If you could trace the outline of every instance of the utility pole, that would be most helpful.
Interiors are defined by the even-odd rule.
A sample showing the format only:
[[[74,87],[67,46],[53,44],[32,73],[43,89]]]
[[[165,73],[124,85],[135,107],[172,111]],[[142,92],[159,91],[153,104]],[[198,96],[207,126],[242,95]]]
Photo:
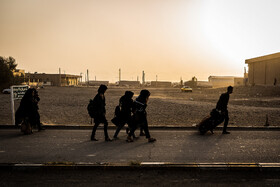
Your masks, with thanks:
[[[87,83],[89,87],[89,70],[87,68]]]
[[[145,73],[146,72],[142,71],[142,83],[144,86],[145,82]]]
[[[156,88],[157,86],[158,76],[156,74]]]
[[[82,85],[82,75],[83,73],[81,71],[80,76],[80,81]]]
[[[119,83],[121,80],[121,68],[119,68]]]
[[[61,68],[59,68],[59,86],[61,86]]]

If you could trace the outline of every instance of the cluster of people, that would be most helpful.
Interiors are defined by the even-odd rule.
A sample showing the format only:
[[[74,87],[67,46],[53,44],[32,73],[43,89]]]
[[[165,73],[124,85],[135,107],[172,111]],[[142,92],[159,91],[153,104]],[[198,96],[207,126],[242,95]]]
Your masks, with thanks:
[[[132,100],[134,93],[130,91],[126,91],[124,95],[119,99],[119,104],[115,110],[115,117],[111,120],[117,127],[113,137],[116,140],[121,129],[127,124],[129,128],[126,128],[127,138],[126,142],[132,142],[137,138],[135,135],[135,130],[140,127],[140,136],[146,136],[149,142],[153,142],[157,140],[151,137],[148,126],[147,115],[146,109],[150,94],[149,90],[143,89],[135,100]],[[17,126],[21,123],[21,130],[26,134],[31,134],[34,127],[37,127],[38,131],[44,130],[40,119],[38,103],[40,100],[37,90],[34,88],[29,88],[26,92],[20,103],[20,105],[15,115],[16,123],[15,125]],[[93,141],[98,141],[95,136],[97,128],[101,123],[104,124],[104,129],[105,141],[112,141],[109,136],[107,130],[108,126],[108,122],[106,118],[106,108],[105,93],[107,89],[107,85],[100,85],[98,92],[92,101],[93,105],[89,110],[88,106],[89,115],[94,119],[94,125],[92,130],[91,139]],[[224,123],[223,134],[229,134],[227,127],[229,119],[227,107],[229,99],[229,95],[233,92],[233,87],[229,86],[226,93],[221,94],[216,106],[216,110],[220,111],[224,118]]]
[[[127,138],[127,142],[133,142],[136,137],[135,134],[135,130],[140,127],[140,136],[146,136],[149,142],[153,142],[157,140],[151,137],[149,132],[146,109],[150,93],[148,90],[141,90],[140,95],[133,102],[133,97],[134,93],[130,91],[126,91],[124,95],[119,99],[119,104],[116,108],[115,113],[115,117],[111,120],[117,127],[117,128],[114,134],[114,139],[118,139],[118,135],[120,131],[124,126],[126,124],[128,124],[128,129],[127,127],[126,131],[128,135]],[[104,129],[105,141],[112,141],[108,135],[107,129],[108,125],[108,122],[106,118],[106,113],[105,104],[106,106],[105,97],[105,93],[107,89],[107,85],[100,85],[98,92],[94,98],[93,101],[95,107],[91,110],[95,110],[92,117],[94,118],[94,125],[91,136],[91,141],[98,141],[95,136],[97,127],[102,123],[104,124]]]
[[[38,103],[40,100],[38,93],[38,91],[34,88],[29,88],[21,100],[20,105],[15,114],[15,125],[18,126],[21,124],[21,131],[25,134],[31,134],[33,133],[32,129],[36,127],[37,127],[38,131],[44,130],[44,126],[43,128],[41,121],[40,123],[40,115],[38,111],[39,110]]]

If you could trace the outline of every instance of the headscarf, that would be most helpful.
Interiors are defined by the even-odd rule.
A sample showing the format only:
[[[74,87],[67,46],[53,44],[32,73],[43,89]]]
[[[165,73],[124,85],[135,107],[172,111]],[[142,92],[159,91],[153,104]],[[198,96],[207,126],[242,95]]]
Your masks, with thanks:
[[[125,93],[125,97],[132,99],[131,98],[133,97],[134,93],[130,91],[126,91]]]
[[[98,93],[100,93],[104,94],[107,89],[107,86],[102,84],[101,84],[98,90]]]
[[[150,96],[150,92],[148,90],[144,89],[145,90],[141,90],[140,94],[137,98],[136,101],[141,102],[141,103],[146,104],[146,101],[149,96]]]

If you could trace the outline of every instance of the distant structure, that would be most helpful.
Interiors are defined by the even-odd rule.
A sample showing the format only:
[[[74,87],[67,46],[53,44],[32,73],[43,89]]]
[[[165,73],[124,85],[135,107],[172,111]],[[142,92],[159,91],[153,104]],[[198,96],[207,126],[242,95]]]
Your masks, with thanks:
[[[140,87],[140,81],[132,81],[120,80],[122,81],[118,81],[117,84],[118,86],[131,87]]]
[[[142,75],[142,83],[144,86],[145,82],[145,72],[143,70]]]
[[[151,81],[151,87],[152,87],[167,88],[172,87],[172,83],[171,82],[163,81]]]
[[[87,68],[87,81],[86,81],[89,85],[89,70]]]
[[[90,86],[100,86],[102,84],[108,86],[109,85],[109,81],[101,81],[93,80],[95,81],[89,80],[87,84]]]
[[[208,82],[210,81],[197,81],[197,87],[202,88],[212,88],[212,84],[210,83]]]
[[[119,69],[119,83],[121,80],[121,69]]]
[[[211,83],[213,88],[226,87],[231,85],[232,86],[243,86],[244,84],[244,78],[242,77],[226,76],[209,76],[208,79],[209,83]]]
[[[25,77],[25,70],[21,69],[16,69],[14,70],[13,71],[13,76],[24,77]]]
[[[248,64],[248,80],[250,85],[280,85],[280,52],[268,55],[258,57],[245,60],[245,63]]]
[[[54,74],[36,73],[25,73],[25,81],[28,85],[35,86],[39,86],[37,85],[43,86],[41,85],[56,86],[77,86],[81,77],[82,76],[77,75],[63,74]]]
[[[186,86],[188,86],[192,88],[196,88],[198,86],[197,83],[198,82],[196,77],[195,76],[191,78],[193,79],[189,81],[187,81],[183,84]]]
[[[232,85],[237,86],[244,86],[246,84],[245,79],[244,77],[234,77],[234,84]]]
[[[246,70],[246,67],[244,67],[244,78],[243,82],[244,80],[244,85],[247,86],[248,86],[248,74]]]

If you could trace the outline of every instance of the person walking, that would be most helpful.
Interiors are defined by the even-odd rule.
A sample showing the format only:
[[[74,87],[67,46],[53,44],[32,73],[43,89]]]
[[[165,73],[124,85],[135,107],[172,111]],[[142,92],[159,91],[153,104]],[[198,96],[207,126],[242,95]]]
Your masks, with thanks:
[[[228,112],[227,107],[229,99],[231,93],[233,93],[233,88],[234,87],[230,86],[227,88],[227,92],[222,94],[221,95],[217,103],[216,108],[217,110],[221,111],[221,113],[224,117],[224,123],[223,132],[221,133],[225,134],[229,134],[231,133],[226,130],[227,128],[227,127],[229,120]]]
[[[140,94],[136,99],[134,102],[133,112],[132,121],[129,133],[127,138],[127,142],[133,142],[133,136],[135,131],[139,126],[142,127],[145,133],[145,135],[148,140],[148,142],[153,142],[157,140],[155,138],[151,138],[148,127],[147,114],[146,110],[147,104],[150,94],[151,93],[147,90],[141,90]]]
[[[108,124],[106,117],[106,110],[105,106],[106,104],[105,99],[105,95],[104,95],[107,89],[107,86],[102,84],[101,84],[96,95],[93,100],[94,104],[94,113],[93,111],[94,117],[93,115],[95,125],[94,125],[91,136],[91,140],[94,141],[99,141],[95,137],[96,130],[100,123],[103,123],[104,125],[104,129],[105,141],[112,141],[109,137],[107,132]]]
[[[130,127],[131,117],[132,109],[133,105],[133,101],[132,96],[133,98],[134,93],[130,91],[126,91],[124,95],[120,98],[119,103],[120,112],[119,113],[115,118],[117,118],[118,124],[117,123],[117,128],[114,135],[114,139],[118,139],[118,135],[120,131],[124,126],[127,123]]]

